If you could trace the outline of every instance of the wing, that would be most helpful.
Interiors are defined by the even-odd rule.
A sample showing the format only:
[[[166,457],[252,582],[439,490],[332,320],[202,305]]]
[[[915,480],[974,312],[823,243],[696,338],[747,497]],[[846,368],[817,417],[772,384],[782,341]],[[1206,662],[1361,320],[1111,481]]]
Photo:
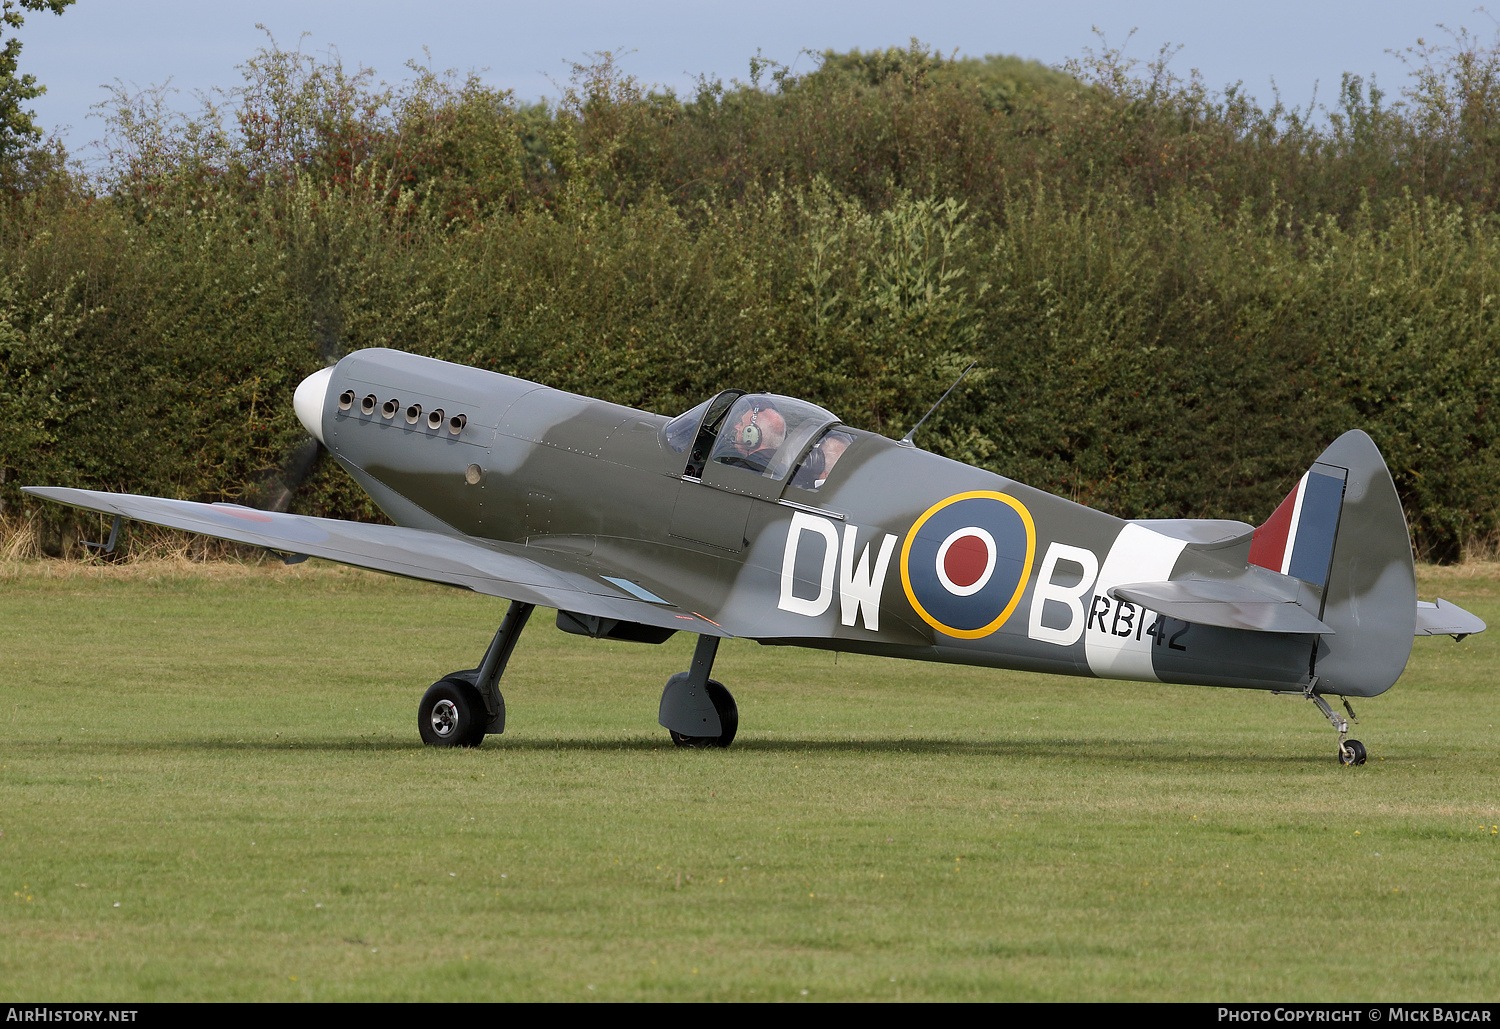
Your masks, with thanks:
[[[406,577],[466,588],[479,593],[599,617],[723,637],[733,635],[719,625],[673,602],[670,588],[660,583],[642,584],[623,572],[610,576],[611,571],[564,554],[523,546],[410,528],[264,511],[228,504],[212,504],[57,487],[23,487],[24,492],[68,505],[273,550],[299,554]]]

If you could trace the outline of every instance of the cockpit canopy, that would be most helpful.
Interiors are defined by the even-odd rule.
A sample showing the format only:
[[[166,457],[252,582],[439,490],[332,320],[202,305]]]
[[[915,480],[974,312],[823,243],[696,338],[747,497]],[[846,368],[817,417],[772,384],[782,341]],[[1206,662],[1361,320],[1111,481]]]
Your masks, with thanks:
[[[766,393],[752,394],[730,389],[678,416],[664,428],[666,442],[674,451],[686,454],[684,474],[694,478],[735,480],[736,487],[757,494],[777,494],[819,434],[840,419],[824,409],[796,398]],[[757,487],[746,487],[746,471],[766,481]]]

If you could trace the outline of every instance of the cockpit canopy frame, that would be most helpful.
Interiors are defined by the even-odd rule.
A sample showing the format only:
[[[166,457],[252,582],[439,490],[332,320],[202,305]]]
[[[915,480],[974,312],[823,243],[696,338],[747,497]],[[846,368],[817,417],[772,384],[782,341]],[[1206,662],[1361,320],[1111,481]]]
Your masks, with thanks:
[[[809,402],[781,395],[732,389],[720,393],[672,420],[663,430],[667,447],[686,455],[683,475],[718,487],[767,499],[776,499],[816,439],[829,427],[841,423],[836,415]]]

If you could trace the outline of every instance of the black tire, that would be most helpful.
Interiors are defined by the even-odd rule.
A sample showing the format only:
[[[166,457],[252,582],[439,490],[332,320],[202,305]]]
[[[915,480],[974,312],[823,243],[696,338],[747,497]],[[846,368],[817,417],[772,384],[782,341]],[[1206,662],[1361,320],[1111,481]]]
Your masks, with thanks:
[[[1347,740],[1340,752],[1339,757],[1341,763],[1345,765],[1364,765],[1367,760],[1367,753],[1363,744],[1357,740]]]
[[[440,747],[477,747],[483,740],[488,717],[477,691],[472,686],[459,680],[445,678],[433,684],[425,693],[419,705],[418,728],[424,744]]]
[[[707,693],[721,722],[721,735],[712,737],[704,736],[685,736],[673,730],[668,730],[673,742],[679,747],[698,748],[718,747],[728,748],[737,734],[738,722],[737,705],[732,695],[720,682],[710,679],[706,685]]]

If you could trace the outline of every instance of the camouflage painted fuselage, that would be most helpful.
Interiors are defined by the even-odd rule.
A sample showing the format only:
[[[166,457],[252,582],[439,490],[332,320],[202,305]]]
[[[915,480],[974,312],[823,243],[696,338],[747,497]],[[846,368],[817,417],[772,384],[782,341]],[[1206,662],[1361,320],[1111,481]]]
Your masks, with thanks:
[[[1389,527],[1400,507],[1379,454],[1346,436],[1321,460],[1338,462],[1348,481],[1327,584],[1310,584],[1248,562],[1253,527],[1235,522],[1129,522],[991,473],[845,426],[854,441],[819,488],[796,486],[790,471],[778,477],[718,465],[691,476],[688,457],[667,440],[668,418],[550,389],[522,379],[381,349],[346,356],[333,370],[322,404],[321,438],[341,464],[396,524],[566,555],[575,566],[679,612],[689,632],[689,616],[763,642],[1067,674],[1283,690],[1299,689],[1316,673],[1326,692],[1368,697],[1389,688],[1404,666],[1413,635],[1415,592],[1409,545]],[[1112,587],[1189,579],[1278,591],[1321,617],[1331,631],[1321,634],[1246,630],[1167,617],[1109,593]]]

